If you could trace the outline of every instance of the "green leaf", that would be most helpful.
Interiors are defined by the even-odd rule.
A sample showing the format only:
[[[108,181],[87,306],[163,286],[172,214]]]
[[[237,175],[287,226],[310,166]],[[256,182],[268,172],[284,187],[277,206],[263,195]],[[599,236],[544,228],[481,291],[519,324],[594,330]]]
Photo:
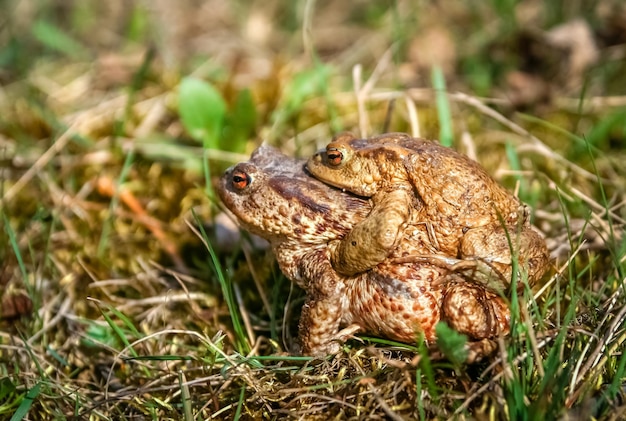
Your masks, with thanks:
[[[238,93],[233,109],[229,117],[231,131],[232,135],[228,140],[228,147],[225,141],[222,149],[234,152],[244,152],[247,141],[254,132],[257,120],[256,107],[251,93],[249,89],[244,89]]]
[[[465,346],[467,342],[467,336],[460,333],[451,328],[444,322],[439,322],[435,327],[437,339],[437,346],[450,361],[454,365],[458,367],[465,363],[468,356],[468,352]]]
[[[43,21],[38,21],[33,24],[32,30],[33,36],[42,44],[49,48],[64,54],[74,59],[79,59],[87,57],[89,55],[86,48],[76,40],[72,38],[55,26]]]
[[[327,82],[330,72],[330,67],[325,65],[318,65],[311,69],[302,72],[295,75],[293,79],[286,89],[286,97],[287,107],[289,111],[293,111],[299,108],[306,99],[322,93]]]
[[[179,112],[183,125],[189,134],[195,139],[203,143],[206,148],[217,148],[224,121],[224,117],[226,112],[226,105],[224,100],[218,90],[210,84],[204,81],[189,77],[183,79],[180,85],[179,92]]]

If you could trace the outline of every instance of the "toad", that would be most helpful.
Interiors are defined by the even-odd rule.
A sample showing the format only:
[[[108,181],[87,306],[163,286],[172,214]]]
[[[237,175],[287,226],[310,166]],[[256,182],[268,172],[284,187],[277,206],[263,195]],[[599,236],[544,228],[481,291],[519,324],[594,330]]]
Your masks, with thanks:
[[[518,256],[518,277],[522,269],[526,271],[528,282],[531,286],[544,274],[548,266],[549,257],[545,241],[530,225],[527,209],[519,200],[498,183],[477,163],[466,156],[432,141],[415,138],[403,133],[390,133],[367,139],[359,139],[347,133],[336,136],[325,150],[316,154],[307,161],[307,169],[315,177],[328,184],[364,197],[371,197],[374,204],[371,214],[364,220],[357,224],[336,249],[331,258],[332,266],[340,273],[349,275],[370,269],[387,258],[401,240],[408,224],[413,226],[424,244],[431,245],[430,256],[414,256],[439,263],[452,269],[471,269],[473,278],[501,292],[511,281],[514,256]]]
[[[333,269],[330,259],[338,244],[360,222],[366,219],[372,210],[371,201],[335,189],[313,178],[304,171],[304,161],[290,158],[270,147],[262,146],[253,153],[249,161],[240,163],[228,169],[221,178],[216,189],[223,203],[235,216],[241,227],[268,240],[283,273],[306,292],[306,300],[302,309],[299,327],[299,340],[303,354],[319,356],[337,352],[342,342],[358,331],[413,344],[421,333],[427,342],[435,340],[435,325],[443,319],[454,329],[467,335],[473,342],[469,345],[470,355],[480,355],[489,344],[488,339],[508,332],[510,312],[504,299],[480,285],[468,282],[438,265],[427,262],[394,263],[388,259],[370,270],[346,276]],[[401,240],[392,256],[424,254],[419,242]]]

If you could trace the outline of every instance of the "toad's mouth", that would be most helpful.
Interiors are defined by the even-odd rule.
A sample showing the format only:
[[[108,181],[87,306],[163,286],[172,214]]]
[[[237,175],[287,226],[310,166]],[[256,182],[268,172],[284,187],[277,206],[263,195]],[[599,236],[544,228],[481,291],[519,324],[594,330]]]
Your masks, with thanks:
[[[364,201],[368,201],[371,197],[364,195],[360,195],[348,190],[337,183],[333,182],[332,180],[328,180],[320,181],[311,171],[306,164],[303,167],[303,172],[315,182],[320,184],[326,188],[330,188],[341,193],[359,200]]]

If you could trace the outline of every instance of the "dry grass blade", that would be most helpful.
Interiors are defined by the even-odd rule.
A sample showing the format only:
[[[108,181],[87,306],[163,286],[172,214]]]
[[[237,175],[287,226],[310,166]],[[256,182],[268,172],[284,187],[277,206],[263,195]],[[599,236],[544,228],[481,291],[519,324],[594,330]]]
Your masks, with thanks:
[[[570,394],[568,400],[568,407],[577,399],[585,385],[579,386],[584,381],[589,382],[593,377],[597,376],[599,371],[603,367],[600,361],[607,362],[606,355],[611,353],[610,349],[614,350],[622,344],[626,339],[626,335],[622,335],[616,343],[612,344],[611,343],[617,331],[623,329],[626,318],[626,305],[624,305],[614,316],[610,324],[605,328],[604,326],[608,321],[610,313],[608,312],[603,321],[598,327],[597,332],[604,331],[604,334],[600,336],[596,333],[594,336],[598,342],[582,367],[572,378],[570,389]],[[621,289],[623,295],[624,288]]]
[[[33,177],[40,173],[43,169],[55,155],[65,148],[69,142],[76,133],[76,129],[81,125],[77,122],[75,122],[65,130],[46,152],[44,152],[30,168],[9,188],[0,200],[0,209],[15,198],[18,193],[31,181]]]
[[[492,118],[503,125],[508,128],[513,132],[525,137],[533,142],[536,151],[546,156],[547,158],[552,159],[566,166],[585,178],[592,180],[597,180],[597,175],[590,172],[563,157],[555,152],[547,146],[538,138],[519,125],[508,119],[493,109],[487,106],[475,97],[462,93],[454,93],[449,95],[451,99],[473,106],[483,114]]]
[[[353,69],[353,83],[359,115],[359,133],[362,138],[366,138],[371,131],[371,127],[366,107],[366,103],[369,97],[380,77],[382,73],[386,70],[390,63],[392,56],[392,50],[388,49],[378,62],[369,79],[362,85],[362,65],[355,65]]]

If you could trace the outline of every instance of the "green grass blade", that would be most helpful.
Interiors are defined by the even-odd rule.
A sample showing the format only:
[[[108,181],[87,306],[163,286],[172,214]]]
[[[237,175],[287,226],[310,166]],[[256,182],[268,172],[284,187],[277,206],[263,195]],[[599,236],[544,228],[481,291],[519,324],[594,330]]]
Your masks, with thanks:
[[[422,334],[420,335],[418,341],[420,351],[419,351],[421,358],[419,364],[422,374],[426,378],[426,382],[428,386],[428,392],[432,398],[434,402],[437,402],[439,398],[439,393],[436,382],[435,377],[434,370],[430,358],[429,352]],[[422,379],[418,379],[417,382],[422,382]]]
[[[422,394],[422,384],[421,380],[422,374],[422,370],[419,368],[417,368],[415,373],[416,391],[416,405],[418,409],[419,419],[423,421],[427,420],[425,410],[423,403]]]
[[[109,326],[122,342],[125,348],[130,352],[133,357],[137,358],[140,356],[133,347],[123,331],[113,320],[107,312],[103,311],[99,304],[99,306],[102,315]],[[139,338],[142,336],[133,324],[131,320],[118,310],[112,306],[104,304],[116,317],[122,321],[135,337]],[[148,367],[142,366],[141,368],[144,374],[148,378],[152,377]]]
[[[156,53],[155,48],[149,48],[143,58],[140,68],[133,75],[131,83],[128,89],[128,95],[123,115],[121,119],[116,122],[115,129],[115,136],[125,136],[127,123],[132,119],[133,112],[132,110],[136,95],[144,85],[149,73],[150,67],[155,57]]]
[[[87,49],[81,44],[73,38],[68,35],[56,26],[44,21],[39,20],[34,23],[31,30],[34,38],[47,47],[51,49],[66,55],[74,59],[84,59],[89,56]]]
[[[245,384],[241,386],[240,392],[239,399],[238,399],[236,411],[233,419],[236,421],[240,419],[241,418],[242,408],[243,406],[246,388]]]
[[[109,326],[115,333],[125,346],[134,357],[138,357],[137,353],[131,345],[126,336],[122,330],[105,311],[100,311]],[[110,306],[108,310],[113,310]]]
[[[16,411],[11,418],[10,421],[18,421],[24,419],[28,413],[34,401],[40,394],[41,383],[38,383],[30,389],[29,389]]]
[[[179,388],[181,388],[181,398],[183,409],[184,417],[184,421],[193,421],[192,403],[188,385],[186,383],[186,377],[181,369],[178,373]]]
[[[623,390],[625,386],[623,381],[626,376],[626,349],[622,345],[622,353],[616,370],[613,379],[611,383],[604,394],[598,405],[602,402],[610,402],[615,400],[619,393]]]
[[[439,66],[434,66],[431,75],[433,86],[435,90],[437,113],[440,126],[440,130],[439,141],[443,146],[450,147],[453,145],[453,129],[452,120],[447,93],[445,79],[443,72]]]
[[[29,295],[32,296],[31,291],[32,287],[28,279],[28,274],[21,254],[15,233],[11,226],[9,220],[3,210],[2,214],[5,227],[5,231],[9,237],[9,241],[16,257],[23,279],[23,281],[29,291]]]
[[[520,183],[520,189],[522,193],[526,191],[525,179],[522,177],[521,172],[522,168],[517,150],[511,142],[507,140],[505,144],[505,149],[507,158],[509,162],[509,165],[513,171],[518,172],[514,176],[517,182]]]
[[[220,262],[209,240],[202,223],[192,208],[192,212],[195,221],[201,233],[203,241],[209,252],[213,264],[213,268],[221,287],[223,295],[227,305],[237,340],[236,346],[239,352],[243,354],[248,354],[250,350],[250,346],[248,342],[235,299],[233,290],[230,281],[226,279]]]

